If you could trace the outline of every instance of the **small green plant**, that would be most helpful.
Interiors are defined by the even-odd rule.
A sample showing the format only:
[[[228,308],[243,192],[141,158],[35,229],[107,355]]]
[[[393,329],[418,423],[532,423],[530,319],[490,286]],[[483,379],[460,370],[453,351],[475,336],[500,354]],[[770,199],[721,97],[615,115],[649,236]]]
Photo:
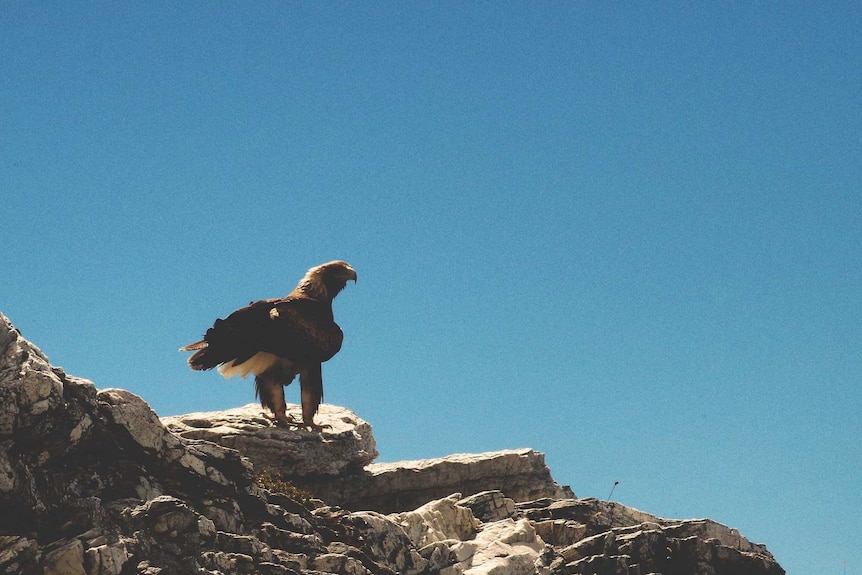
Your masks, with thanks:
[[[259,487],[275,493],[284,495],[306,506],[314,496],[310,493],[297,487],[290,481],[284,478],[281,473],[265,470],[256,476],[256,482]]]

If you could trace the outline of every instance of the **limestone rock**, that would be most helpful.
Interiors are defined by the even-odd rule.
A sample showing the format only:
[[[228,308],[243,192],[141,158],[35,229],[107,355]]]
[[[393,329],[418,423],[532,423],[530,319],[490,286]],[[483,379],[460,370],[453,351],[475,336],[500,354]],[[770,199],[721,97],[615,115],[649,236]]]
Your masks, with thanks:
[[[549,548],[538,535],[533,523],[519,514],[512,501],[498,492],[486,492],[462,499],[459,494],[430,502],[411,512],[393,514],[389,516],[399,524],[424,556],[439,569],[441,575],[464,575],[494,574],[499,575],[538,574],[546,575],[550,573],[548,556]],[[485,522],[474,517],[471,507],[485,511],[491,510],[485,517],[501,517]]]
[[[278,427],[265,417],[260,405],[251,404],[225,411],[196,413],[161,418],[167,429],[186,439],[205,440],[236,450],[251,461],[258,472],[265,470],[274,471],[326,502],[352,509],[373,510],[385,513],[411,510],[427,502],[455,493],[472,494],[488,490],[499,490],[515,501],[526,501],[542,497],[561,498],[575,497],[570,488],[555,483],[541,453],[528,449],[509,450],[476,454],[456,454],[441,458],[389,463],[372,463],[377,453],[371,426],[346,408],[323,404],[317,417],[318,422],[332,426],[319,433],[299,429]],[[289,405],[289,412],[299,413],[300,406]]]
[[[462,499],[457,504],[469,508],[475,517],[485,523],[491,522],[515,516],[516,506],[514,500],[506,497],[501,491],[484,491]]]
[[[430,564],[420,553],[396,519],[371,511],[345,513],[343,522],[351,526],[355,534],[361,537],[361,543],[377,557],[387,557],[389,566],[398,573],[404,575],[416,575],[427,572]],[[350,554],[350,548],[343,547],[344,542],[329,546],[330,551]]]
[[[273,471],[292,477],[334,476],[361,468],[378,456],[370,425],[345,408],[322,403],[316,418],[317,423],[330,426],[321,432],[313,432],[303,429],[278,427],[266,417],[259,404],[249,404],[244,406],[223,411],[198,413],[162,418],[164,425],[172,432],[186,439],[205,440],[236,450],[251,461],[258,472],[265,470]],[[288,411],[301,419],[301,406],[288,404]]]
[[[325,572],[359,575],[523,575],[689,573],[712,575],[783,575],[783,571],[765,547],[747,540],[734,530],[709,520],[667,520],[613,502],[575,499],[570,489],[554,484],[540,452],[518,450],[391,464],[368,464],[376,454],[370,427],[347,411],[335,409],[322,419],[334,427],[322,433],[275,429],[265,419],[249,425],[260,411],[255,407],[216,423],[200,414],[169,419],[167,428],[142,398],[121,389],[102,389],[50,365],[44,354],[26,340],[0,314],[0,574],[115,575],[233,575],[256,573],[267,575],[318,575]],[[293,478],[330,489],[313,511],[286,493],[274,493],[257,484],[257,449],[280,471],[304,469]],[[311,467],[296,461],[325,453],[332,455],[323,466]]]
[[[46,554],[43,561],[45,575],[86,575],[84,568],[84,559],[83,544],[76,539],[64,544]]]
[[[641,573],[701,573],[709,575],[729,575],[741,573],[780,575],[784,573],[765,546],[748,541],[735,530],[709,520],[679,520],[665,519],[613,502],[586,499],[582,500],[543,500],[517,505],[519,513],[536,524],[545,524],[551,520],[558,529],[546,532],[553,538],[564,532],[564,540],[545,541],[555,546],[554,558],[551,564],[552,573],[613,575],[630,573],[634,569]],[[564,546],[572,533],[578,533],[580,538]]]
[[[456,543],[452,548],[459,562],[448,569],[449,572],[467,575],[476,575],[493,573],[501,575],[538,574],[545,575],[551,572],[540,560],[545,548],[544,542],[537,536],[534,526],[527,519],[505,519],[484,525],[481,531],[474,539]]]
[[[547,568],[540,571],[537,563],[545,548],[544,542],[538,537],[533,526],[528,520],[521,518],[516,520],[509,517],[484,524],[473,516],[472,510],[465,505],[469,500],[460,499],[460,494],[454,494],[450,497],[430,502],[413,511],[390,515],[404,530],[414,545],[422,549],[443,575],[516,574],[548,573]],[[514,511],[515,507],[503,507]]]
[[[473,494],[489,490],[499,490],[515,501],[525,501],[541,497],[562,498],[575,496],[569,487],[558,485],[552,478],[542,453],[529,449],[518,449],[475,454],[456,454],[440,458],[389,463],[377,463],[368,465],[361,471],[309,486],[319,496],[328,502],[353,509],[372,509],[385,513],[409,510],[435,499],[446,497],[452,493]]]
[[[470,508],[457,504],[461,498],[459,494],[454,494],[449,497],[429,502],[413,511],[390,515],[404,530],[407,535],[416,547],[423,547],[432,543],[449,540],[463,541],[473,538],[478,531],[479,521],[475,519]]]

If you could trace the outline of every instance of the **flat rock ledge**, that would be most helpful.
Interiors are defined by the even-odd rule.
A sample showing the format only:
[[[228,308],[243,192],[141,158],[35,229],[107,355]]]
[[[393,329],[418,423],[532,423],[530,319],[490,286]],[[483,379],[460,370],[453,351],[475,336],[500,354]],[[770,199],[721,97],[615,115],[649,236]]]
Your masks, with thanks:
[[[160,418],[167,429],[185,439],[208,441],[236,450],[253,463],[257,472],[272,471],[294,478],[336,476],[361,469],[379,456],[370,425],[348,409],[328,404],[322,404],[316,418],[316,423],[330,426],[322,432],[314,432],[303,429],[279,427],[266,417],[259,404],[250,404],[240,407],[221,411],[196,413]],[[288,405],[288,414],[301,421],[301,408],[297,405]]]
[[[411,510],[425,503],[457,492],[466,496],[489,490],[499,490],[518,503],[541,498],[562,499],[576,497],[571,489],[556,483],[544,461],[544,454],[528,448],[473,454],[455,454],[440,458],[370,464],[360,472],[339,477],[322,485],[308,485],[308,489],[315,489],[325,501],[352,509],[371,509],[384,513]]]
[[[388,513],[411,510],[430,501],[456,492],[469,495],[488,490],[500,490],[515,501],[527,501],[542,498],[573,498],[574,494],[569,487],[559,485],[554,481],[541,453],[528,448],[475,454],[456,454],[439,458],[387,463],[371,463],[378,456],[371,426],[348,409],[328,404],[322,404],[315,421],[329,427],[320,432],[275,426],[263,413],[259,404],[249,404],[242,407],[221,411],[196,413],[160,418],[167,429],[185,439],[208,441],[236,450],[253,464],[256,472],[269,471],[276,472],[300,488],[329,503],[351,509],[371,510]],[[288,404],[288,413],[298,416],[301,406]]]

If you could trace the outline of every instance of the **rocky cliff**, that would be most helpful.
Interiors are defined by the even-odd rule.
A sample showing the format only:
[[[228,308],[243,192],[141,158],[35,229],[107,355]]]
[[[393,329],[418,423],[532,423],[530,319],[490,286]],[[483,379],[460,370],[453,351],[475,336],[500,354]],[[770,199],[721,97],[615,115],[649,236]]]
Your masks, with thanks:
[[[212,414],[193,414],[161,421],[141,398],[121,389],[98,389],[90,382],[67,375],[0,317],[0,573],[77,575],[160,574],[430,574],[618,574],[626,573],[783,574],[766,547],[748,541],[734,530],[708,520],[666,520],[611,502],[576,499],[569,489],[554,483],[540,453],[521,450],[387,464],[372,463],[377,453],[370,426],[350,412],[327,406],[322,418],[333,427],[321,433],[273,428],[254,406]]]

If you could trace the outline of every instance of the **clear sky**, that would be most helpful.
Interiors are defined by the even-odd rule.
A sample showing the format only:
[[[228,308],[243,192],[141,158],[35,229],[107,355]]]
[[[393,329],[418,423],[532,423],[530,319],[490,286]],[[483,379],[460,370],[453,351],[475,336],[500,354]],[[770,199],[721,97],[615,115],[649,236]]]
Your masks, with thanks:
[[[612,498],[662,517],[712,517],[767,545],[790,574],[862,574],[858,535],[862,528],[862,192],[862,14],[857,3],[268,2],[6,2],[0,3],[0,311],[69,373],[140,394],[161,416],[253,403],[253,383],[189,370],[177,348],[198,338],[212,321],[255,299],[285,295],[309,267],[333,259],[347,259],[359,273],[333,306],[346,335],[343,351],[324,366],[325,401],[348,407],[372,424],[384,462],[528,446],[544,451],[555,478],[583,497]],[[287,399],[299,402],[296,384]]]

